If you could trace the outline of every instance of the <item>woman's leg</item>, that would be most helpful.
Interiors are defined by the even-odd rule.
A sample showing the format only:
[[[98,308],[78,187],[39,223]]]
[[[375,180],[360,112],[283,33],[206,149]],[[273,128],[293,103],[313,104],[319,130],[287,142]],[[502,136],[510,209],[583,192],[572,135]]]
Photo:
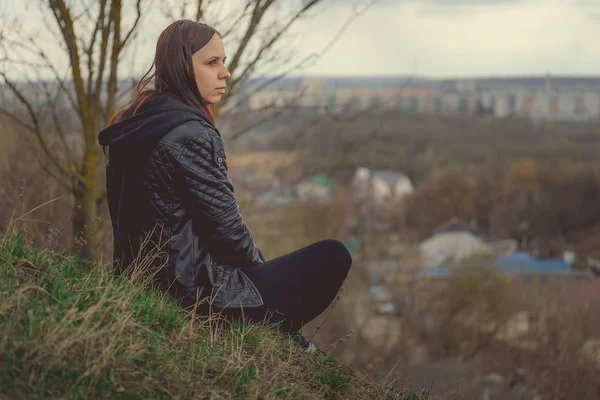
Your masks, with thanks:
[[[352,262],[351,256],[346,247],[340,242],[336,240],[324,240],[259,265],[243,268],[244,273],[252,280],[263,298],[264,306],[257,309],[243,309],[245,316],[252,320],[262,320],[266,317],[272,322],[283,321],[282,328],[289,331],[298,331],[303,324],[315,318],[325,310],[336,297],[341,286],[347,275]]]

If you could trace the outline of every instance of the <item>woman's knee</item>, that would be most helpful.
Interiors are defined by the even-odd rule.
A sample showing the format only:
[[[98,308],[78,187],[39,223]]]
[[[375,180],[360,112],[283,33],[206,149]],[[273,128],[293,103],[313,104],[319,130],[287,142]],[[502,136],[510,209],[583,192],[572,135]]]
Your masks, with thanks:
[[[352,264],[352,257],[348,249],[341,241],[334,239],[327,239],[317,243],[323,248],[322,253],[330,262],[336,270],[343,274],[343,278],[345,278]]]

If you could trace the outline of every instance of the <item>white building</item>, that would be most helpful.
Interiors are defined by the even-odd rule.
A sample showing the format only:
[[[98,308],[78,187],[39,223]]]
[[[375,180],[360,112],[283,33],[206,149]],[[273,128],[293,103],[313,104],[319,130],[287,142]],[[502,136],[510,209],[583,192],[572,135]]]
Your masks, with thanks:
[[[414,191],[414,187],[410,179],[404,174],[400,172],[387,170],[378,170],[372,171],[365,167],[361,167],[356,170],[353,185],[354,195],[356,199],[370,200],[376,205],[382,205],[390,201],[397,201],[402,199]]]

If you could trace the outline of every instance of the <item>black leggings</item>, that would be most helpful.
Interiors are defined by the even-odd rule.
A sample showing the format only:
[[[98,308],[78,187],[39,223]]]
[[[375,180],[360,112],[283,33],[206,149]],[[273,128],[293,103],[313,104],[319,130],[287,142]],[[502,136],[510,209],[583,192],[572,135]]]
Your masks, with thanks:
[[[259,265],[244,268],[243,272],[250,278],[257,288],[263,299],[264,305],[258,308],[228,309],[226,314],[233,317],[243,316],[246,320],[258,322],[265,321],[272,323],[280,322],[281,329],[286,332],[296,332],[305,324],[320,315],[334,300],[347,275],[352,262],[351,256],[344,244],[336,240],[323,240]]]

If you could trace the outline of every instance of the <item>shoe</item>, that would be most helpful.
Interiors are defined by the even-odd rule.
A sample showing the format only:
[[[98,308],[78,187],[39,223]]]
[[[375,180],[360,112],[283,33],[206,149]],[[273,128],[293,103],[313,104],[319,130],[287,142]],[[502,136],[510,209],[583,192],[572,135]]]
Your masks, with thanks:
[[[307,343],[308,343],[304,348],[304,346],[302,347],[305,352],[309,354],[313,354],[317,352],[318,350],[316,346],[315,346],[313,342],[308,341]]]
[[[298,343],[300,349],[301,349],[307,353],[312,354],[317,352],[318,350],[315,344],[312,342],[308,340],[299,332],[294,336]]]

